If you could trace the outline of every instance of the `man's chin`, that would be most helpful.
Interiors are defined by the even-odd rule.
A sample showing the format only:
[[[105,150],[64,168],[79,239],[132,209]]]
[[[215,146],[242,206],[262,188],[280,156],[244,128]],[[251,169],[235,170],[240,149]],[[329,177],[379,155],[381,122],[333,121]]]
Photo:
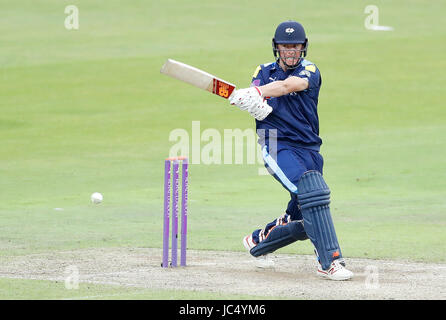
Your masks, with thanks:
[[[297,66],[299,62],[299,59],[298,59],[292,58],[294,59],[282,59],[283,64],[284,64],[287,69],[295,69]]]

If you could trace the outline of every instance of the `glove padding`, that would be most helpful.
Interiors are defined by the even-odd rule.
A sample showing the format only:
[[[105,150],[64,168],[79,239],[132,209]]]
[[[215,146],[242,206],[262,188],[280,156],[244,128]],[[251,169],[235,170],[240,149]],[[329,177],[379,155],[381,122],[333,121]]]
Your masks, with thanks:
[[[251,87],[249,88],[241,89],[237,90],[233,93],[229,99],[230,104],[239,107],[243,111],[250,109],[252,106],[260,104],[263,100],[262,94],[261,90],[257,87]]]
[[[251,105],[249,109],[247,111],[257,120],[261,121],[265,119],[273,110],[271,106],[269,106],[266,100],[262,100],[261,103]]]

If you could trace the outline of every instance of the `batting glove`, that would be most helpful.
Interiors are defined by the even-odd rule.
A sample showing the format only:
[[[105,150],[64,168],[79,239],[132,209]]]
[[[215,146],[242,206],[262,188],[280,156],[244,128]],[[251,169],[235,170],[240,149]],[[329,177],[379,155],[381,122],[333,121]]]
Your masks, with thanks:
[[[240,89],[235,92],[230,98],[229,101],[231,105],[235,105],[244,111],[249,109],[252,105],[259,104],[263,101],[262,92],[259,87],[249,87],[251,88]]]
[[[265,100],[260,103],[255,105],[252,105],[247,111],[257,120],[261,121],[265,119],[273,110],[271,106],[269,106],[266,100]]]

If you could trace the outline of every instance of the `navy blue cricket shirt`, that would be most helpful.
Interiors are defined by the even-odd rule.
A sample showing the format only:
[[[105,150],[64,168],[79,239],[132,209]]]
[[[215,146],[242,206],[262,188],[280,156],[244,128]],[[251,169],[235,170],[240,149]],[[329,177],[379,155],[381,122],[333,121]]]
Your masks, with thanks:
[[[309,83],[309,87],[303,91],[290,93],[280,97],[269,98],[268,103],[274,110],[262,121],[256,120],[256,127],[259,138],[259,143],[263,145],[268,143],[268,130],[273,129],[277,129],[277,142],[289,144],[293,146],[306,148],[319,151],[322,141],[319,135],[319,122],[317,109],[319,92],[321,85],[321,78],[320,73],[316,65],[307,60],[303,59],[296,69],[284,72],[277,62],[260,65],[253,74],[252,86],[261,86],[277,80],[284,80],[290,76],[294,76],[307,79]],[[266,131],[266,138],[264,134]]]

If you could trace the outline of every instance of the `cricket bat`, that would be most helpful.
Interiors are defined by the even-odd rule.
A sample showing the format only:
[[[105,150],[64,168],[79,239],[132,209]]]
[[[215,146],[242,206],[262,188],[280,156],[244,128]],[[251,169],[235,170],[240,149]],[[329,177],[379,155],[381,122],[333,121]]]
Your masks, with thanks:
[[[197,68],[169,58],[162,67],[160,71],[162,73],[172,77],[190,84],[201,89],[206,90],[214,94],[227,99],[231,96],[236,87],[235,85]]]

